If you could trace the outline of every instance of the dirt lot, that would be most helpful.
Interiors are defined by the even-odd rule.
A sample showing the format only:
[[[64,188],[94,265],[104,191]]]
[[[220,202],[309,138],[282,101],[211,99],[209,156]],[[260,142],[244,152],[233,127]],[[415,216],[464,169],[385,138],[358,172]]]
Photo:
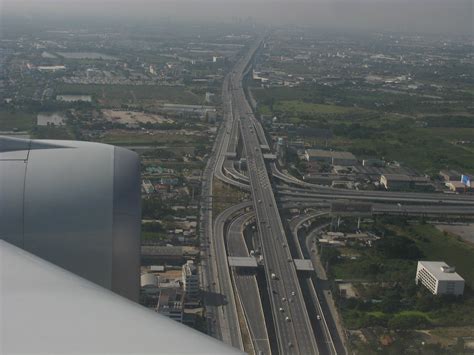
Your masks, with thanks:
[[[170,119],[165,118],[159,115],[146,113],[142,112],[128,111],[117,110],[103,109],[102,112],[106,120],[119,123],[129,125],[129,124],[146,123],[148,122],[156,124],[168,123],[170,124],[175,122]]]
[[[474,243],[474,224],[458,224],[454,225],[448,224],[444,224],[442,225],[436,225],[436,228],[442,231],[445,231],[459,236],[464,240],[471,243]]]

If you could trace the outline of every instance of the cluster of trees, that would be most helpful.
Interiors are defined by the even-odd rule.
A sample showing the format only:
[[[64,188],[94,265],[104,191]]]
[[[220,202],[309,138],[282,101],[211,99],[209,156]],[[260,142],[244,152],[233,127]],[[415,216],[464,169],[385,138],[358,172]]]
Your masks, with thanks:
[[[142,231],[145,232],[149,232],[160,233],[165,231],[165,230],[162,224],[158,222],[151,222],[147,223],[142,223]]]
[[[388,235],[380,239],[375,242],[375,250],[379,253],[385,258],[395,259],[399,259],[418,260],[424,255],[416,245],[414,241],[406,237],[401,236]]]
[[[474,127],[474,119],[470,116],[456,116],[445,115],[441,116],[428,116],[424,119],[428,127],[463,127],[470,128]]]
[[[342,309],[347,326],[355,329],[368,327],[379,326],[399,331],[404,330],[425,328],[435,325],[472,325],[472,292],[468,287],[463,297],[459,297],[451,295],[433,295],[424,287],[414,283],[416,264],[417,260],[423,259],[424,255],[417,245],[418,241],[423,242],[429,242],[426,236],[421,234],[413,234],[412,238],[397,234],[383,226],[388,223],[408,228],[406,219],[398,217],[386,217],[375,222],[376,233],[383,237],[376,241],[372,248],[359,248],[361,255],[357,260],[349,260],[339,257],[337,250],[324,249],[321,259],[333,265],[332,269],[345,270],[346,278],[368,280],[353,283],[360,297],[356,299],[337,298],[337,301]]]
[[[182,123],[177,122],[169,123],[157,123],[148,122],[144,123],[139,123],[139,126],[146,129],[168,130],[178,130],[184,128],[184,124]]]
[[[348,125],[344,124],[338,124],[333,127],[333,133],[338,136],[342,136],[347,137],[353,139],[369,139],[377,135],[381,135],[381,130],[373,127],[364,126],[359,123],[353,123]]]
[[[147,199],[143,199],[142,204],[142,217],[145,219],[162,219],[166,216],[173,214],[173,211],[163,202],[157,198],[149,198]]]

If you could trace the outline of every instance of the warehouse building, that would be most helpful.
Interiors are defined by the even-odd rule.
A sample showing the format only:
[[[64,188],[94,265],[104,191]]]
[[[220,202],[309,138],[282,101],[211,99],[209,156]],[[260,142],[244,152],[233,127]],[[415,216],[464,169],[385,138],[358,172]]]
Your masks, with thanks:
[[[446,187],[450,189],[450,191],[456,192],[459,193],[469,192],[473,190],[460,181],[450,181],[445,184]]]
[[[411,176],[404,174],[382,174],[380,178],[380,184],[388,190],[396,190],[419,189],[429,189],[431,186],[428,179],[424,177],[415,176]]]
[[[141,257],[143,265],[173,265],[177,266],[181,265],[185,262],[185,258],[183,248],[179,246],[146,246],[141,246]]]
[[[446,182],[460,181],[461,179],[461,173],[457,172],[459,171],[451,170],[442,170],[439,172],[439,176]]]
[[[410,188],[411,182],[411,177],[407,175],[403,174],[382,174],[380,180],[380,184],[384,186],[387,190],[395,190],[406,189]]]
[[[462,295],[464,290],[465,281],[459,274],[455,272],[455,268],[448,266],[445,262],[427,261],[419,261],[417,268],[416,278],[415,280],[417,284],[421,283],[431,292],[436,295],[447,294],[458,295]]]
[[[348,166],[352,166],[357,164],[357,160],[355,156],[350,152],[336,151],[331,151],[316,149],[307,149],[305,152],[305,157],[307,161],[312,162],[316,161],[333,165]]]

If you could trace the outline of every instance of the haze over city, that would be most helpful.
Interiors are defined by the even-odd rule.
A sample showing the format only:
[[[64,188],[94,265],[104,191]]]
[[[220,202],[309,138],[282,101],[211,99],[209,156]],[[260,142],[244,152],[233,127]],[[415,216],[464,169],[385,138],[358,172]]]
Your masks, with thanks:
[[[0,354],[214,354],[287,355],[469,354],[474,352],[474,89],[473,2],[458,0],[326,0],[304,1],[258,0],[0,0],[0,310]]]
[[[13,14],[27,18],[34,18],[44,16],[53,20],[81,16],[87,19],[108,18],[113,21],[122,21],[126,19],[152,21],[162,18],[173,20],[191,20],[195,22],[226,22],[241,18],[249,17],[261,24],[282,25],[299,25],[333,29],[352,29],[365,31],[378,30],[404,32],[415,31],[423,33],[451,33],[472,35],[473,27],[473,3],[469,0],[417,0],[413,1],[401,0],[327,0],[301,1],[259,0],[252,1],[242,0],[142,0],[136,1],[114,0],[3,0],[3,20]]]

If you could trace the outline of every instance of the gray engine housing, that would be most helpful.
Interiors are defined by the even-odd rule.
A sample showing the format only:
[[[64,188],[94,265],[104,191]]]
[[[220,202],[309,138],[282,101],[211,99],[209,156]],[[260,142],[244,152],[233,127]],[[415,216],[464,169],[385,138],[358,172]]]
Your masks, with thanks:
[[[57,265],[137,302],[139,295],[140,236],[141,203],[140,194],[140,168],[137,154],[128,150],[104,144],[74,141],[30,140],[0,137],[0,238]]]

